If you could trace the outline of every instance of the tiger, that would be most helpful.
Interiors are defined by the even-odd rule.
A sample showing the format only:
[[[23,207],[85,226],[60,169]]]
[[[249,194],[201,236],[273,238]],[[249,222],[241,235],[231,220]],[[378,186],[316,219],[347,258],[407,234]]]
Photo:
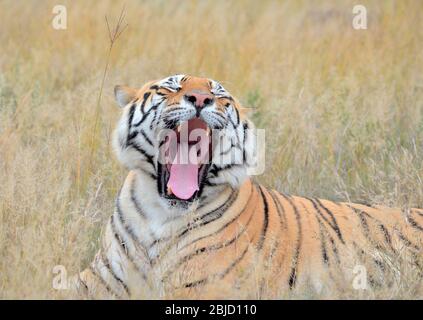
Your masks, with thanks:
[[[276,298],[302,287],[310,287],[320,292],[327,292],[353,278],[356,266],[365,265],[370,286],[379,286],[388,282],[387,273],[391,259],[401,259],[418,274],[417,280],[421,282],[422,262],[423,209],[402,209],[289,195],[266,187],[256,182],[251,170],[257,163],[258,138],[257,130],[248,116],[249,111],[218,82],[207,78],[179,74],[148,82],[138,90],[118,84],[114,89],[115,99],[123,111],[114,134],[113,146],[119,161],[129,172],[116,198],[114,211],[108,220],[101,238],[101,247],[90,265],[78,275],[78,290],[89,297],[106,297],[122,299],[171,297],[200,299],[255,298],[267,297]]]

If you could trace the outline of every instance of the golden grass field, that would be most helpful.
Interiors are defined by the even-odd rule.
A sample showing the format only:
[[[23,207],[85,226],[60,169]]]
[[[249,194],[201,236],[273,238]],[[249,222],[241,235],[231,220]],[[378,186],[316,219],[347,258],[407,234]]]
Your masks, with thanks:
[[[113,88],[117,83],[140,87],[144,82],[177,73],[205,76],[218,80],[246,106],[252,108],[252,117],[257,127],[266,129],[266,171],[258,180],[281,191],[292,194],[402,207],[423,207],[423,1],[361,1],[368,8],[368,30],[354,30],[351,25],[353,1],[59,1],[67,7],[68,18],[66,31],[52,29],[52,8],[58,1],[0,1],[0,210],[0,299],[61,298],[65,294],[52,288],[53,266],[63,264],[71,275],[85,268],[99,247],[99,237],[106,219],[113,212],[114,198],[126,175],[111,151],[110,138],[120,112],[114,101]],[[331,297],[350,298],[420,298],[405,281],[395,290],[357,292],[347,283],[344,291]],[[125,3],[128,26],[116,42],[108,61],[109,41],[104,15],[114,24]],[[100,102],[98,102],[104,69],[107,61],[109,65]],[[293,298],[325,298],[305,292]]]

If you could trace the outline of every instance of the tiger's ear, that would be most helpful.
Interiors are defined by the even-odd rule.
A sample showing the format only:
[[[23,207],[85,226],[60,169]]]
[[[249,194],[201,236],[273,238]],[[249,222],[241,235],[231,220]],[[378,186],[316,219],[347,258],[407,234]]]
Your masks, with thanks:
[[[254,114],[255,110],[255,108],[249,107],[245,107],[238,101],[236,101],[236,105],[240,115],[241,115],[241,118],[246,119],[244,118],[249,118]]]
[[[115,98],[118,104],[121,108],[125,107],[128,103],[136,97],[137,91],[138,90],[122,85],[116,85],[114,89]]]

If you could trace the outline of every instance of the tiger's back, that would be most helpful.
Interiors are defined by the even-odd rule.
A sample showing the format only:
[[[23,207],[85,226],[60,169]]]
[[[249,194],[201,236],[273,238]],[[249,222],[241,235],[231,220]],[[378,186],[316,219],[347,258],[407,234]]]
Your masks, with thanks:
[[[407,213],[398,209],[374,208],[359,204],[339,203],[326,200],[289,196],[248,181],[240,189],[239,197],[244,200],[234,203],[232,208],[226,212],[227,218],[225,222],[221,221],[205,235],[195,236],[183,250],[178,249],[175,267],[170,268],[169,274],[173,275],[181,296],[197,295],[202,298],[247,297],[259,298],[261,294],[273,298],[283,296],[283,292],[289,292],[309,285],[317,292],[335,290],[352,285],[356,266],[366,268],[368,285],[372,287],[382,286],[392,275],[393,269],[391,264],[393,259],[407,259],[418,274],[422,275],[421,254],[423,215],[422,210],[412,209]],[[189,281],[181,281],[181,274],[185,274]]]
[[[423,210],[412,209],[408,213],[397,209],[371,207],[359,204],[334,202],[326,200],[285,195],[247,180],[239,190],[229,190],[211,206],[192,214],[170,236],[154,241],[154,249],[145,257],[145,278],[141,277],[143,284],[140,292],[140,279],[130,281],[129,274],[118,280],[111,274],[116,273],[103,254],[97,256],[97,264],[88,271],[91,277],[88,282],[94,281],[103,294],[127,297],[160,297],[221,298],[233,297],[258,298],[262,294],[268,297],[276,298],[284,293],[308,286],[319,292],[332,290],[353,285],[354,269],[358,266],[366,268],[369,286],[381,286],[394,272],[390,263],[393,259],[407,259],[421,275],[421,254]],[[120,255],[128,257],[133,253],[122,246],[123,238],[109,222],[105,247],[114,248],[119,246]],[[122,259],[120,263],[125,265],[124,269],[139,273],[131,259]],[[99,283],[97,278],[109,274],[108,280]],[[124,194],[124,187],[120,198],[130,200],[130,196]],[[130,208],[133,204],[128,203],[125,207]]]

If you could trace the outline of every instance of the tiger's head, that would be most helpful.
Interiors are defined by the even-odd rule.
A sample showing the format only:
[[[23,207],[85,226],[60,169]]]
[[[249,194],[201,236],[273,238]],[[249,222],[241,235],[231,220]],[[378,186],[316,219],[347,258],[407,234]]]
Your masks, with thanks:
[[[115,86],[115,96],[118,103],[124,110],[115,133],[114,146],[119,160],[130,170],[140,170],[149,180],[144,187],[154,187],[154,194],[148,195],[168,209],[185,210],[194,203],[198,203],[227,186],[237,189],[247,176],[247,169],[253,161],[254,148],[253,125],[246,117],[245,112],[237,100],[216,81],[210,79],[183,75],[174,75],[161,80],[149,82],[140,89],[134,89],[124,86]]]

